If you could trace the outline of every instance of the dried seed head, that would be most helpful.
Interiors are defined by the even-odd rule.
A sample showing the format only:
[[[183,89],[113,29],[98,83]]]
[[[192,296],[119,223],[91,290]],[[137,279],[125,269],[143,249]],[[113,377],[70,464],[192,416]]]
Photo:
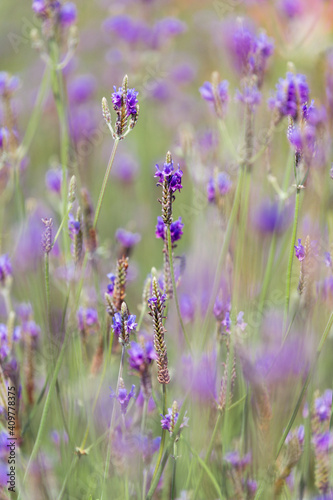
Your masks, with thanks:
[[[114,285],[113,298],[113,303],[116,310],[120,311],[121,306],[126,296],[126,284],[128,265],[128,257],[123,257],[120,259],[118,259],[117,266],[117,272],[115,281]]]
[[[68,192],[68,200],[70,204],[73,204],[75,202],[76,198],[76,194],[77,184],[75,175],[73,175],[70,180]]]
[[[111,115],[107,100],[104,96],[102,99],[102,109],[103,117],[106,122],[108,126],[111,125],[112,120],[111,119]]]
[[[42,248],[44,253],[49,254],[52,248],[52,227],[53,223],[52,218],[46,219],[48,218],[43,218],[42,221],[45,227],[45,230],[42,236]]]

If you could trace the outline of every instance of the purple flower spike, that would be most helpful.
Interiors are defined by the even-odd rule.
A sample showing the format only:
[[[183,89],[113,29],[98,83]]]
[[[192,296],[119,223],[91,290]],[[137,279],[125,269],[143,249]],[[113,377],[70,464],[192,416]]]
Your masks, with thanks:
[[[69,2],[62,5],[59,14],[59,21],[62,26],[69,26],[76,22],[77,16],[77,11],[76,6],[73,2]]]
[[[144,371],[149,364],[154,360],[157,359],[157,355],[154,350],[153,342],[149,340],[144,343],[144,347],[136,342],[131,342],[131,347],[128,351],[129,359],[129,363],[132,368],[140,372]]]
[[[134,116],[137,114],[137,107],[138,101],[137,97],[138,93],[135,89],[127,89],[126,103],[127,117]],[[119,87],[118,92],[114,85],[114,91],[112,95],[112,99],[113,107],[115,111],[119,111],[121,109],[123,102],[122,89],[123,88]]]
[[[292,72],[288,72],[285,79],[280,79],[276,87],[276,94],[269,100],[269,104],[272,109],[277,109],[281,117],[286,116],[290,116],[296,121],[300,116],[300,111],[309,99],[309,88],[305,76],[301,74],[294,75]]]
[[[85,308],[80,307],[77,314],[77,317],[79,329],[83,334],[90,333],[95,333],[95,332],[99,325],[98,316],[97,310],[93,308],[89,308],[83,309]]]
[[[207,194],[208,202],[212,203],[213,202],[215,201],[215,194],[216,196],[215,189],[215,185],[213,177],[210,177],[207,186]]]
[[[110,281],[110,282],[107,287],[107,293],[111,295],[113,295],[112,294],[114,290],[114,286],[116,278],[116,275],[112,273],[109,273],[107,276]]]
[[[162,429],[168,430],[171,434],[173,432],[172,423],[172,416],[173,412],[172,408],[168,408],[168,412],[165,416],[161,413],[162,420],[161,418],[161,423]],[[189,418],[187,417],[186,416],[186,411],[181,424],[179,428],[187,427]],[[174,425],[177,423],[179,412],[177,411],[174,415]]]
[[[215,99],[214,98],[213,86],[211,82],[206,81],[199,89],[202,98],[208,102],[212,102],[213,103]],[[229,99],[228,90],[229,82],[226,80],[224,80],[218,84],[217,89],[217,97],[221,100],[219,101],[223,104],[227,103]]]
[[[3,71],[1,72],[0,73],[0,96],[4,96],[6,95],[8,96],[15,92],[18,88],[20,84],[20,81],[18,77],[10,75],[9,73]]]
[[[305,256],[305,249],[303,245],[301,243],[301,239],[298,239],[298,243],[297,247],[295,244],[295,254],[296,256],[300,262],[304,260]]]

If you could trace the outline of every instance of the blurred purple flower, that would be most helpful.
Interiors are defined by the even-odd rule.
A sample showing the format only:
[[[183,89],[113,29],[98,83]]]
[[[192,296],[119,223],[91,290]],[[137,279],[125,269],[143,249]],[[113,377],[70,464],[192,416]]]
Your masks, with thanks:
[[[103,26],[104,30],[110,33],[114,33],[117,37],[133,45],[145,40],[150,37],[151,31],[146,24],[131,17],[126,15],[117,15],[107,19],[103,22]]]
[[[0,130],[0,149],[4,149],[8,141],[9,137],[9,133],[7,128],[3,127],[1,127]]]
[[[304,7],[301,0],[280,0],[278,3],[278,7],[281,13],[287,17],[287,18],[292,19],[299,18],[303,12],[304,11]]]
[[[296,245],[294,246],[295,250],[295,254],[297,258],[300,262],[304,260],[305,256],[305,251],[304,247],[301,243],[301,239],[298,239],[298,243],[297,247]]]
[[[112,170],[112,175],[114,175],[122,181],[126,183],[129,183],[133,181],[137,174],[139,169],[137,161],[131,156],[127,154],[123,154],[118,156],[118,157],[115,161],[114,167]]]
[[[267,234],[272,233],[275,231],[279,234],[283,232],[286,228],[289,222],[288,214],[286,209],[279,210],[279,205],[277,202],[273,202],[269,200],[264,200],[259,206],[255,213],[253,217],[253,223],[256,229],[262,233]]]
[[[141,235],[138,233],[133,233],[122,228],[120,228],[116,230],[115,237],[118,241],[124,248],[129,249],[136,245],[141,239]]]
[[[18,77],[9,74],[9,73],[2,71],[0,71],[0,96],[8,96],[15,92],[18,88],[20,84],[20,81]]]
[[[140,372],[144,371],[148,365],[150,365],[152,361],[157,359],[157,355],[154,349],[154,346],[152,340],[145,340],[143,344],[140,344],[135,342],[131,342],[131,346],[128,350],[129,359],[129,363],[130,367]]]
[[[96,78],[93,76],[88,74],[86,75],[82,75],[78,76],[68,84],[68,98],[71,103],[79,104],[88,100],[93,96],[96,90]]]
[[[135,385],[132,385],[131,391],[127,393],[127,389],[124,387],[119,387],[118,392],[118,396],[115,395],[111,388],[111,393],[110,397],[112,398],[116,398],[120,405],[122,414],[125,415],[127,411],[128,405],[131,398],[135,396]]]
[[[226,172],[219,172],[217,176],[217,186],[220,193],[223,196],[227,194],[230,191],[232,184],[230,177]]]
[[[69,3],[64,3],[61,7],[59,13],[59,21],[62,26],[69,26],[76,22],[77,16],[77,10],[76,5],[72,2],[67,2]]]
[[[162,429],[168,430],[170,434],[173,432],[172,423],[172,415],[173,411],[172,408],[168,408],[168,413],[165,415],[161,414],[162,420],[161,418],[161,423]],[[185,412],[182,423],[181,422],[180,428],[187,427],[189,418],[186,415],[187,412]],[[179,411],[177,411],[174,416],[174,425],[176,425],[179,415]]]
[[[182,294],[180,297],[179,304],[182,317],[184,322],[191,322],[194,320],[195,312],[195,305],[193,300],[191,296],[187,294]]]
[[[108,273],[107,276],[110,281],[110,282],[107,286],[107,293],[111,295],[112,295],[113,291],[114,291],[114,287],[116,278],[116,275],[112,273]]]
[[[274,96],[269,99],[269,105],[271,109],[276,109],[279,113],[281,117],[290,116],[295,120],[301,118],[301,113],[302,107],[309,101],[309,88],[305,76],[301,74],[296,75],[290,72],[288,72],[285,79],[280,78],[278,83],[276,86],[276,92]]]
[[[47,171],[45,175],[45,182],[47,189],[56,193],[59,194],[61,193],[62,177],[62,172],[60,168],[56,169],[52,168]]]
[[[8,254],[4,254],[0,256],[0,284],[5,287],[7,279],[12,276],[12,267],[10,259]]]
[[[215,100],[214,95],[213,86],[211,82],[206,81],[199,89],[202,98],[208,102],[210,102],[214,103]],[[229,98],[228,89],[229,83],[227,80],[223,80],[223,81],[219,83],[217,88],[216,90],[218,98],[219,98],[221,103],[224,104],[228,102]]]
[[[238,451],[231,451],[233,452],[229,452],[224,456],[224,460],[230,464],[230,465],[236,469],[240,470],[244,470],[251,462],[251,453],[248,453],[242,457],[240,455]]]
[[[216,194],[215,189],[215,185],[214,178],[211,176],[209,179],[207,186],[207,194],[208,202],[212,203],[213,202],[215,201],[215,196]]]
[[[315,399],[314,410],[315,410],[315,414],[321,422],[330,420],[332,407],[332,390],[329,389],[325,391],[323,395]]]
[[[95,333],[99,327],[98,314],[96,309],[90,307],[86,308],[80,307],[77,313],[78,329],[79,327],[80,332],[85,334],[90,333]]]
[[[261,93],[258,89],[256,85],[251,84],[253,85],[245,84],[240,92],[237,88],[236,90],[236,94],[235,98],[244,104],[248,105],[251,109],[255,109],[255,106],[259,105],[261,101]]]
[[[171,223],[170,228],[171,238],[171,242],[173,243],[181,239],[182,234],[183,236],[183,232],[182,230],[184,226],[184,224],[180,221],[182,220],[180,216],[178,220]]]

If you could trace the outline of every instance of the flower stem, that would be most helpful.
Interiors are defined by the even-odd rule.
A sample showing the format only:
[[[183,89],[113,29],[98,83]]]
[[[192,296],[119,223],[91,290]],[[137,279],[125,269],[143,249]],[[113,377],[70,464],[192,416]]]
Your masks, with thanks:
[[[212,434],[210,442],[205,456],[204,463],[206,465],[211,454],[213,448],[214,442],[219,426],[222,414],[219,410],[218,414],[214,429]],[[193,496],[193,500],[197,497],[201,482],[203,475],[203,468],[200,473],[197,485]]]
[[[239,208],[241,195],[241,190],[245,173],[245,170],[242,166],[239,171],[237,184],[233,204],[226,231],[224,237],[218,261],[209,304],[207,310],[202,330],[203,332],[203,340],[202,347],[204,347],[206,343],[207,336],[209,332],[208,327],[210,316],[210,312],[212,311],[218,289],[220,283],[222,267],[223,267],[224,261],[228,251],[233,228]]]
[[[103,181],[99,196],[94,219],[93,227],[96,228],[97,223],[99,216],[99,215],[105,192],[107,183],[110,173],[114,160],[116,152],[119,142],[119,138],[115,138],[113,148],[110,156],[108,164]]]
[[[166,433],[166,429],[162,429],[161,441],[159,451],[159,453],[156,464],[152,479],[152,483],[153,483],[158,471],[162,458],[165,443]],[[163,415],[166,415],[167,411],[167,401],[166,388],[166,384],[163,384]]]
[[[191,346],[182,318],[180,310],[177,291],[175,279],[173,263],[172,249],[171,234],[170,227],[168,224],[167,228],[168,250],[170,267],[170,271],[172,280],[173,291],[176,305],[177,312],[179,320],[184,337],[190,352],[192,353]]]
[[[309,384],[311,377],[317,365],[318,359],[332,327],[333,323],[333,312],[332,312],[329,319],[321,338],[316,352],[316,356],[312,366],[309,371],[306,378],[302,388],[293,412],[291,417],[285,429],[281,439],[278,446],[278,450],[276,455],[276,459],[277,459],[281,451],[287,436],[293,424],[296,417],[301,404],[305,393]]]
[[[23,484],[24,483],[28,475],[29,470],[32,462],[35,458],[39,449],[41,442],[44,429],[46,424],[48,413],[50,407],[51,401],[51,397],[55,388],[57,379],[64,357],[66,351],[67,345],[69,338],[69,331],[67,328],[65,332],[65,337],[63,341],[62,346],[54,370],[49,389],[44,406],[36,438],[26,469],[23,480]],[[63,323],[65,318],[66,314],[64,311],[63,318]],[[65,309],[67,307],[68,301],[66,301]]]
[[[176,497],[176,474],[177,454],[177,441],[175,440],[173,444],[173,460],[174,458],[172,475],[171,492],[171,499],[174,500]]]
[[[103,499],[104,488],[107,475],[108,475],[110,462],[111,450],[112,432],[113,428],[115,415],[116,401],[114,401],[111,417],[109,432],[108,438],[107,455],[105,465],[103,480],[102,485],[101,496],[101,500]],[[126,346],[122,345],[122,351],[120,363],[118,376],[116,390],[116,395],[118,394],[120,379],[122,376],[123,367],[125,351],[125,347]]]
[[[47,326],[47,327],[50,332],[51,325],[50,304],[50,289],[49,268],[49,253],[45,253],[45,281],[46,301],[46,306]]]
[[[297,187],[296,191],[295,208],[293,227],[291,243],[289,255],[289,259],[288,263],[286,281],[286,291],[285,295],[286,299],[285,304],[283,326],[283,333],[284,333],[286,325],[288,315],[289,311],[290,293],[291,279],[292,267],[294,252],[294,247],[296,238],[298,221],[299,207],[300,192],[300,188]]]

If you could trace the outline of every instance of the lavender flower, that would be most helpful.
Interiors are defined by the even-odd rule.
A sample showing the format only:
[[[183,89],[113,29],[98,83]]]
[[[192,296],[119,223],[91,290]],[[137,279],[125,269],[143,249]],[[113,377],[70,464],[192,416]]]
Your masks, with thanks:
[[[245,83],[247,84],[244,84],[241,91],[240,92],[237,88],[236,93],[236,100],[237,100],[250,107],[251,110],[255,110],[253,109],[260,104],[261,100],[261,94],[256,85],[257,84],[251,84]]]
[[[300,262],[304,260],[305,256],[305,249],[303,245],[301,243],[301,239],[298,239],[298,243],[297,247],[295,244],[295,254],[297,258]]]
[[[42,246],[43,252],[48,255],[51,251],[53,245],[52,244],[52,227],[53,223],[52,218],[48,219],[43,217],[42,221],[45,227],[45,230],[42,236]]]
[[[128,351],[129,359],[129,363],[130,367],[137,371],[142,372],[146,369],[146,367],[152,363],[152,361],[157,359],[157,355],[154,349],[153,343],[150,339],[140,344],[135,342],[131,342],[131,347]]]
[[[123,302],[121,308],[121,313],[116,312],[113,317],[113,327],[114,331],[118,336],[119,342],[125,345],[127,345],[129,341],[129,336],[131,332],[135,332],[137,325],[135,322],[136,316],[128,314],[128,310],[125,302]]]
[[[107,293],[110,295],[112,295],[114,290],[115,285],[116,275],[112,273],[109,273],[107,276],[110,281],[110,282],[107,286]]]
[[[136,115],[137,111],[137,107],[138,101],[137,97],[138,93],[135,89],[127,89],[124,99],[123,94],[123,88],[119,86],[118,92],[114,85],[114,92],[112,95],[112,99],[113,107],[115,111],[119,111],[124,104],[126,107],[127,117],[131,116]]]
[[[86,75],[82,75],[78,76],[69,84],[68,89],[68,93],[69,101],[76,104],[80,104],[90,99],[94,94],[96,90],[96,80],[94,76],[88,74]]]
[[[116,398],[120,405],[122,414],[125,415],[127,411],[128,405],[131,398],[135,396],[135,385],[132,385],[131,391],[127,392],[122,379],[120,379],[120,385],[118,390],[118,394],[117,397],[112,390],[111,388],[111,393],[110,397],[112,398]]]
[[[172,408],[168,408],[168,413],[165,415],[161,414],[162,420],[161,418],[161,423],[162,429],[164,429],[168,430],[171,435],[177,422],[179,415],[178,407],[176,402],[174,402]],[[186,415],[186,411],[179,429],[181,429],[188,426],[188,422],[189,418]]]
[[[279,113],[279,117],[290,116],[296,121],[301,117],[303,107],[309,99],[309,88],[305,76],[301,74],[294,75],[292,72],[288,72],[285,79],[280,79],[276,87],[276,94],[269,101],[269,105],[272,109],[276,109]]]
[[[233,452],[229,452],[225,455],[224,460],[234,468],[240,470],[244,470],[251,462],[251,453],[248,453],[242,457],[240,455],[238,451],[231,451]]]

